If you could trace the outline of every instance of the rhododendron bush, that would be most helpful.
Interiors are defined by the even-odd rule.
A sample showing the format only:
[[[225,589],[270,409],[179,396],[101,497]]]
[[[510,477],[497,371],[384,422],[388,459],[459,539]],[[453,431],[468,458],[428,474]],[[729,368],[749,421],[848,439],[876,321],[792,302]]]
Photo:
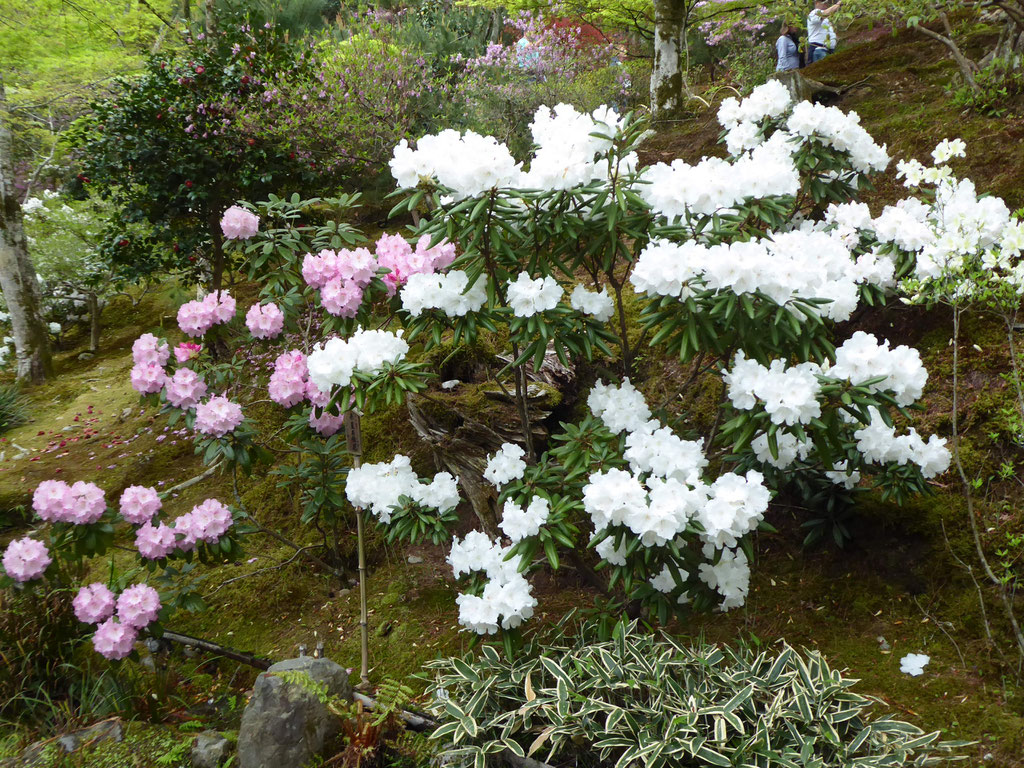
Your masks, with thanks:
[[[770,82],[743,100],[727,99],[719,112],[728,157],[641,167],[636,154],[646,123],[605,107],[588,114],[564,104],[537,110],[531,129],[536,148],[522,161],[493,137],[447,130],[396,146],[391,167],[403,198],[395,210],[417,211],[421,221],[411,235],[389,232],[368,243],[343,220],[355,199],[280,199],[237,206],[223,214],[223,233],[242,254],[261,295],[244,308],[224,289],[183,305],[177,315],[183,344],[144,334],[133,347],[132,386],[190,428],[205,462],[238,474],[272,459],[268,447],[289,457],[274,469],[299,497],[303,520],[338,532],[355,524],[359,543],[365,676],[366,628],[364,521],[374,519],[390,539],[449,541],[462,486],[490,484],[497,521],[453,539],[447,560],[464,589],[457,599],[460,624],[477,634],[502,634],[509,644],[538,606],[530,575],[569,562],[610,598],[602,606],[616,612],[628,602],[662,621],[689,611],[742,607],[748,595],[754,543],[773,494],[789,486],[810,496],[847,498],[871,488],[896,501],[925,491],[951,460],[942,436],[919,434],[907,421],[929,378],[916,350],[859,330],[837,339],[836,328],[862,306],[885,302],[898,286],[918,285],[962,242],[940,231],[956,205],[958,228],[973,227],[996,264],[1020,251],[1020,223],[963,184],[929,199],[910,198],[874,214],[855,197],[890,160],[853,115],[822,105],[793,104],[784,86]],[[36,510],[51,536],[14,542],[3,557],[7,575],[23,584],[47,575],[60,557],[101,554],[124,526],[154,580],[168,562],[235,554],[237,517],[259,532],[258,511],[212,499],[175,518],[153,489],[127,489],[115,516],[96,485],[49,481],[38,488]],[[426,353],[443,344],[471,344],[484,335],[506,355],[503,369],[490,373],[515,404],[520,436],[482,459],[482,479],[441,472],[421,479],[407,455],[362,463],[361,417],[423,395],[444,403],[432,387],[437,357]],[[81,593],[79,616],[98,625],[96,647],[118,657],[172,600],[95,583]],[[635,350],[645,343],[689,369],[721,395],[715,426],[704,435],[669,408],[679,392],[643,393],[647,363]],[[534,428],[529,378],[551,359],[576,373],[586,407],[541,446]],[[267,380],[252,375],[242,354],[228,355],[238,341],[273,358]],[[251,415],[268,398],[283,412],[284,428],[262,435]],[[902,165],[905,176],[944,176],[938,171]],[[630,304],[639,305],[640,334],[626,322]]]

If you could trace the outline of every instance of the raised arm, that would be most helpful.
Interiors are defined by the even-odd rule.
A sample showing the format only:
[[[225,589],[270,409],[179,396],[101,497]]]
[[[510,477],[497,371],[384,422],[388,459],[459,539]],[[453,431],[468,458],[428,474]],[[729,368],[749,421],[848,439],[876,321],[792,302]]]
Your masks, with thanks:
[[[838,0],[835,4],[827,8],[819,10],[819,14],[823,17],[827,17],[831,15],[839,9],[841,5],[842,0]]]

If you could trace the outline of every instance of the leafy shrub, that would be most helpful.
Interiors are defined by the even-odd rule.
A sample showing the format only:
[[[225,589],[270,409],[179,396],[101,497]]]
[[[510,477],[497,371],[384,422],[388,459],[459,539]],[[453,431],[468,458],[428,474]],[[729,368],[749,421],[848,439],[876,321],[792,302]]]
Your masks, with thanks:
[[[596,642],[595,626],[585,624],[574,641],[545,645],[534,641],[510,662],[485,645],[479,658],[437,660],[427,666],[438,675],[433,690],[440,700],[436,708],[444,721],[431,738],[455,745],[444,753],[453,766],[483,765],[507,750],[520,757],[534,755],[578,765],[614,766],[780,766],[784,767],[838,765],[887,766],[936,764],[962,742],[938,742],[938,733],[926,734],[909,723],[869,715],[871,700],[850,690],[855,682],[833,669],[817,651],[798,652],[785,644],[779,653],[705,645],[687,648],[665,634],[651,635],[637,632],[637,623],[618,623],[610,640]]]
[[[1024,95],[1024,74],[1012,66],[1011,62],[997,59],[976,73],[975,79],[978,89],[974,90],[964,83],[952,93],[953,104],[959,107],[972,109],[980,113],[994,117],[1004,117],[1011,114],[1020,115],[1024,110],[1022,99]]]

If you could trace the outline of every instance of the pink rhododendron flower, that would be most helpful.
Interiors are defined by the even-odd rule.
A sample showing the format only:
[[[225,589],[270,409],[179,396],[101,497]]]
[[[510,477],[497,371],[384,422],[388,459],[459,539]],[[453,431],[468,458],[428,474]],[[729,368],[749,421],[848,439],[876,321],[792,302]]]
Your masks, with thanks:
[[[214,396],[204,403],[199,404],[196,408],[195,428],[198,432],[216,437],[220,437],[234,430],[241,422],[243,418],[241,406],[228,400],[226,396]]]
[[[376,274],[378,267],[377,261],[367,248],[358,248],[353,250],[342,250],[337,252],[335,264],[335,276],[343,280],[350,280],[354,282],[361,288],[365,288]]]
[[[323,250],[316,255],[308,254],[304,257],[302,269],[303,278],[312,288],[321,289],[331,279],[337,276],[336,263],[336,255],[333,251]]]
[[[429,249],[430,235],[423,235],[416,244],[416,252],[421,254],[429,260],[432,273],[449,267],[455,259],[455,245],[444,239],[432,248]]]
[[[155,363],[136,364],[132,369],[130,377],[132,387],[139,393],[144,395],[159,392],[164,386],[167,380],[167,374],[161,366]]]
[[[139,337],[133,344],[132,350],[134,365],[139,366],[145,364],[155,364],[163,367],[169,359],[169,345],[150,333],[146,333]]]
[[[151,518],[162,508],[162,502],[156,490],[150,487],[132,485],[125,489],[120,498],[120,512],[122,517],[132,524],[139,525],[150,522]]]
[[[183,342],[174,347],[174,354],[178,363],[184,363],[198,356],[201,350],[201,345],[193,342]]]
[[[202,336],[215,324],[228,322],[234,317],[236,310],[236,300],[226,291],[218,291],[207,295],[201,300],[188,302],[180,307],[177,316],[179,327],[187,334],[194,337]]]
[[[131,653],[137,636],[137,630],[133,628],[120,623],[115,618],[111,618],[99,625],[93,637],[93,644],[96,651],[106,658],[113,660],[123,659]]]
[[[115,609],[115,596],[107,586],[98,582],[82,588],[78,592],[72,603],[75,615],[81,622],[91,624],[99,624],[112,616]]]
[[[225,239],[249,239],[258,232],[259,222],[259,216],[239,206],[230,206],[223,215],[220,223]]]
[[[68,483],[57,480],[45,480],[40,483],[33,495],[33,509],[42,520],[50,522],[69,520],[75,504],[75,498]]]
[[[320,434],[325,436],[329,436],[338,432],[344,424],[344,415],[333,414],[321,409],[314,407],[310,413],[309,422],[310,426]]]
[[[267,339],[276,337],[282,332],[284,324],[284,314],[275,303],[269,303],[265,305],[254,304],[246,314],[246,324],[251,334],[256,338]]]
[[[107,508],[103,490],[93,483],[82,481],[77,481],[69,488],[74,498],[74,508],[66,521],[78,524],[90,524],[98,521]]]
[[[211,309],[200,301],[190,301],[180,307],[177,314],[177,322],[182,331],[190,336],[199,337],[203,335],[215,324],[216,318]]]
[[[24,538],[11,542],[6,549],[1,561],[4,569],[8,576],[19,583],[40,578],[52,561],[48,549],[43,543],[30,538]]]
[[[118,598],[116,603],[117,617],[121,624],[137,629],[141,629],[156,621],[161,607],[160,599],[157,590],[145,584],[136,584],[124,590]]]
[[[189,517],[189,538],[195,542],[202,541],[212,544],[218,541],[232,525],[233,521],[229,508],[215,499],[208,499],[192,509],[192,511],[178,520]]]
[[[194,550],[197,541],[194,528],[192,512],[188,512],[178,517],[173,524],[173,530],[176,537],[176,547],[185,553]]]
[[[363,289],[353,280],[346,280],[336,277],[328,281],[321,291],[321,301],[325,310],[331,314],[341,317],[355,317],[363,298]]]
[[[162,523],[155,526],[151,523],[147,522],[137,529],[135,545],[141,556],[146,559],[157,560],[166,557],[178,547],[174,529]]]
[[[194,408],[207,393],[207,386],[203,378],[189,368],[179,368],[167,383],[166,388],[166,394],[167,400],[172,406],[183,409]]]
[[[216,322],[223,323],[229,322],[234,318],[236,311],[236,301],[226,289],[208,294],[203,298],[202,302],[212,313]]]
[[[271,376],[268,385],[268,391],[271,399],[283,407],[290,408],[305,399],[307,369],[304,355],[295,349],[279,355],[274,364],[274,371]]]

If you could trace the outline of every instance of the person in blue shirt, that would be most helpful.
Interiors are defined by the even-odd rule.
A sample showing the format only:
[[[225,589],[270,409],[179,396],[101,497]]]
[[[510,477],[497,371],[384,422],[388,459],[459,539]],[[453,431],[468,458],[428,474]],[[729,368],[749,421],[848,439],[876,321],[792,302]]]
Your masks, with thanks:
[[[798,46],[790,36],[791,29],[787,23],[783,22],[776,44],[777,56],[777,64],[776,71],[782,71],[796,69],[800,66]]]

